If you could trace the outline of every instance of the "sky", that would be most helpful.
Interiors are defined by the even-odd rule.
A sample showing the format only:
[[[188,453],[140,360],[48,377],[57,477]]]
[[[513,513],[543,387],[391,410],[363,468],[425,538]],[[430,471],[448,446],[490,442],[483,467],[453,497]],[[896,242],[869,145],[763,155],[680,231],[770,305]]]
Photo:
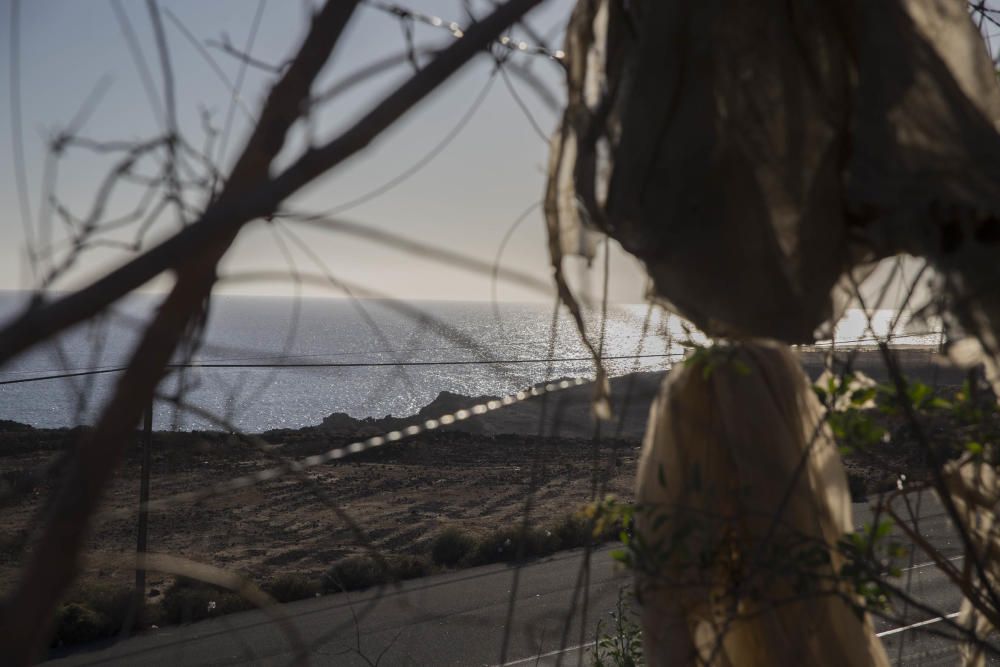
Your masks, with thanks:
[[[551,282],[540,202],[544,186],[548,144],[559,114],[520,78],[496,75],[491,58],[479,56],[366,149],[313,183],[287,203],[297,210],[330,210],[364,196],[367,201],[336,214],[338,218],[492,263],[503,245],[502,266]],[[78,134],[96,140],[142,141],[163,132],[163,83],[147,4],[129,0],[120,3],[148,69],[156,99],[151,100],[111,0],[44,0],[0,2],[0,290],[35,286],[26,250],[45,236],[46,180],[50,141],[89,108]],[[296,291],[289,279],[252,282],[230,278],[250,271],[272,275],[327,271],[374,294],[406,299],[488,300],[495,296],[490,278],[339,233],[285,222],[285,250],[273,227],[257,222],[245,229],[224,261],[218,293],[291,294]],[[243,49],[261,11],[250,53],[264,63],[282,63],[294,52],[305,33],[309,0],[172,0],[160,2],[177,94],[177,113],[182,134],[195,146],[204,143],[203,111],[220,130],[230,115],[232,84],[244,69],[240,62],[210,44],[227,40]],[[383,11],[362,4],[314,89],[320,91],[388,55],[406,51],[402,22]],[[405,61],[324,104],[312,117],[308,128],[301,124],[277,162],[286,165],[312,136],[316,143],[333,137],[414,72]],[[57,161],[56,193],[61,204],[78,216],[88,209],[111,162],[105,157],[78,150],[65,150]],[[223,170],[233,163],[275,74],[247,67],[224,151],[216,151]],[[610,301],[636,304],[644,299],[645,276],[640,264],[611,242]],[[66,290],[83,284],[134,256],[121,248],[90,249],[52,287]],[[549,0],[527,17],[527,22],[553,48],[559,48],[573,0]],[[528,68],[559,103],[564,96],[561,68],[546,58],[516,54],[513,61]],[[464,0],[392,0],[413,10],[465,25],[469,20]],[[600,260],[592,270],[572,262],[570,273],[580,290],[595,297],[601,283]],[[552,300],[552,295],[500,281],[494,292],[500,301]],[[417,46],[445,46],[453,39],[448,31],[414,22],[412,35]],[[111,197],[108,216],[128,212],[142,194],[137,186],[123,186]],[[176,231],[176,221],[165,215],[153,226],[146,243]],[[326,287],[308,283],[301,292],[313,296],[340,296]],[[486,0],[468,0],[474,12],[482,17],[491,5]],[[505,245],[502,240],[524,212],[534,206]],[[58,220],[51,224],[53,240],[66,237]],[[158,292],[170,287],[165,278],[144,287]],[[131,241],[134,232],[127,228],[112,238]],[[23,179],[28,211],[24,216],[19,187]],[[24,169],[17,168],[18,142],[23,144]],[[288,238],[291,233],[323,266]],[[515,27],[513,37],[535,42]],[[875,274],[873,284],[888,274],[884,270]],[[97,104],[87,104],[102,89]]]
[[[521,80],[512,76],[510,83],[528,111],[523,110],[487,56],[480,56],[362,153],[329,173],[288,202],[297,209],[328,210],[383,186],[421,162],[453,132],[481,94],[486,96],[452,141],[410,177],[373,199],[339,214],[341,218],[492,262],[508,229],[523,212],[542,199],[547,155],[546,137],[554,128],[558,116]],[[32,236],[39,236],[47,148],[52,138],[69,125],[101,85],[107,88],[77,134],[99,140],[142,140],[164,130],[111,2],[47,0],[20,3],[17,42],[12,42],[12,1],[2,0],[0,14],[0,89],[5,91],[0,117],[0,290],[33,285],[26,252],[28,232],[21,214],[15,164],[13,65],[20,77],[20,118]],[[245,46],[259,5],[255,0],[173,1],[161,3],[177,93],[177,113],[182,133],[196,146],[204,141],[200,109],[208,110],[216,130],[225,126],[232,91],[172,19],[176,18],[206,49],[230,82],[237,80],[242,63],[206,43],[227,37],[233,45]],[[399,298],[485,300],[493,295],[489,276],[462,271],[365,241],[294,225],[292,230],[336,275],[377,293]],[[406,48],[403,28],[395,16],[361,5],[316,86],[318,91],[365,65]],[[292,245],[286,258],[268,225],[255,224],[241,234],[223,266],[223,274],[288,271],[290,261],[302,272],[320,270],[305,253]],[[251,54],[262,62],[283,63],[304,35],[307,2],[271,0],[264,4]],[[413,72],[405,62],[328,103],[313,119],[310,131],[320,141],[331,137]],[[87,209],[110,162],[89,152],[67,150],[58,162],[57,195],[78,216]],[[504,249],[502,265],[548,280],[549,271],[542,217],[537,207],[519,226]],[[248,114],[258,108],[275,75],[248,67],[222,165],[230,165],[248,132]],[[610,299],[619,302],[641,302],[644,278],[638,263],[614,246],[611,259]],[[154,35],[144,2],[123,2],[123,6],[161,100],[163,93]],[[128,259],[130,253],[118,248],[91,249],[54,287],[71,288]],[[571,0],[551,0],[528,17],[528,23],[558,49]],[[405,7],[465,25],[469,20],[461,0],[402,0]],[[563,95],[562,73],[546,58],[517,55],[559,100]],[[290,294],[294,287],[285,282],[222,282],[220,292]],[[501,282],[495,292],[500,300],[551,300],[549,295]],[[413,37],[418,45],[447,45],[451,33],[416,23]],[[142,194],[137,186],[116,190],[109,212],[126,212]],[[304,128],[278,158],[285,163],[305,144]],[[152,231],[161,238],[177,228],[166,216]],[[323,287],[306,286],[307,295],[336,295]],[[580,284],[601,285],[593,271]],[[162,290],[168,283],[159,280],[145,289]],[[488,7],[473,3],[480,16]]]

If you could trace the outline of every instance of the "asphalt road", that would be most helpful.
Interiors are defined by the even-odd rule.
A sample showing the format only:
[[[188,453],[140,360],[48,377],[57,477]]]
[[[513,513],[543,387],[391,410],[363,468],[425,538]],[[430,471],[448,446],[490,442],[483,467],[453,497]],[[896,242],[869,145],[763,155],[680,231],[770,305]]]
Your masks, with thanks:
[[[494,565],[412,581],[386,590],[330,596],[284,605],[284,613],[297,632],[314,665],[435,665],[492,666],[500,664],[514,570],[506,565]],[[616,568],[606,548],[596,551],[589,572],[589,594],[582,636],[580,603],[569,625],[566,621],[581,571],[582,551],[566,552],[522,567],[504,665],[562,665],[590,664],[587,656],[597,620],[613,609],[619,587],[630,579]],[[157,666],[254,664],[288,665],[297,649],[278,622],[255,610],[185,626],[164,628],[109,646],[91,646],[49,661],[53,667],[96,665],[142,665]],[[948,630],[946,623],[919,609],[899,605],[896,610],[905,612],[903,625],[877,620],[876,626],[895,664],[928,666],[956,664],[955,645],[931,633]],[[917,553],[903,575],[902,585],[920,602],[951,614],[959,609],[960,596],[935,567],[921,561]],[[918,512],[921,532],[948,557],[960,557],[958,542],[937,502],[926,496]],[[854,506],[858,524],[870,520],[866,505]]]
[[[932,613],[898,600],[894,603],[893,617],[903,619],[903,623],[892,623],[876,618],[875,626],[892,661],[896,665],[925,667],[952,666],[958,663],[956,643],[940,636],[954,631],[945,621],[956,617],[963,598],[958,590],[919,549],[913,549],[910,560],[897,584],[917,602],[943,614],[946,618],[942,619],[940,613]],[[929,492],[914,498],[911,507],[914,528],[946,558],[957,561],[962,559],[961,541],[952,528],[944,510],[934,495]],[[871,521],[871,512],[866,504],[855,504],[854,509],[856,527]],[[987,665],[1000,665],[997,659],[987,659]]]
[[[374,663],[383,650],[381,665],[494,665],[499,659],[514,569],[501,565],[493,565],[411,581],[387,590],[329,596],[286,605],[284,610],[309,648],[313,665],[365,665]],[[278,625],[259,611],[242,613],[181,627],[164,628],[101,650],[83,651],[47,663],[57,667],[85,665],[142,665],[157,666],[245,664],[288,665],[296,652]],[[558,649],[582,559],[580,551],[562,553],[521,569],[520,584],[508,652],[511,660]],[[587,628],[593,628],[597,615],[613,608],[619,586],[628,578],[616,570],[606,548],[596,552],[590,576]],[[580,644],[579,613],[570,628],[566,646]]]

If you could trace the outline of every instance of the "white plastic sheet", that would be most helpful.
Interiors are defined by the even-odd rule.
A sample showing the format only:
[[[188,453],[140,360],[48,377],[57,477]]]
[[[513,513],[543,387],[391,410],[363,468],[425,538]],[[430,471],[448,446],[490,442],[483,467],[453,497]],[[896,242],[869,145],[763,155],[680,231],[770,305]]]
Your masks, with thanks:
[[[869,619],[851,606],[849,587],[836,577],[843,559],[834,545],[852,529],[850,498],[845,475],[831,433],[822,419],[822,409],[792,351],[782,344],[749,343],[712,351],[712,360],[676,368],[666,379],[652,407],[638,475],[637,533],[642,536],[636,589],[640,600],[646,658],[652,667],[696,665],[731,666],[809,665],[814,667],[889,665]]]
[[[787,342],[809,342],[828,333],[854,278],[875,260],[903,252],[930,259],[940,278],[934,287],[954,341],[969,335],[976,362],[984,351],[991,379],[1000,388],[1000,207],[1000,91],[993,65],[963,0],[915,0],[892,2],[688,2],[681,0],[579,0],[567,30],[568,104],[554,145],[547,210],[554,252],[590,252],[586,229],[607,232],[645,263],[657,295],[711,336],[775,338]]]

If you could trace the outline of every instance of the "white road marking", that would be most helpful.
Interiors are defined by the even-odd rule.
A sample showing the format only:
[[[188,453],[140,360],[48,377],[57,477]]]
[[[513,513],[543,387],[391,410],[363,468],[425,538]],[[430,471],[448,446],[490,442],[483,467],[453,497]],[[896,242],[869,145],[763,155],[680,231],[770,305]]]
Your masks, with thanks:
[[[587,643],[548,652],[513,661],[506,662],[495,667],[511,667],[535,662],[541,659],[576,650],[589,648],[597,642],[592,642]],[[952,619],[958,617],[959,611],[944,616],[925,620],[913,624],[892,629],[878,633],[876,636],[880,638],[900,633],[916,628],[936,623],[946,619]],[[937,565],[935,561],[930,561],[905,568],[901,571],[915,570]],[[965,557],[960,555],[945,560],[956,561]]]
[[[899,570],[903,572],[915,570],[937,565],[936,561],[929,561],[908,567]],[[960,555],[945,559],[948,561],[955,561],[963,559],[965,555]]]
[[[512,666],[533,663],[543,658],[554,656],[559,654],[592,647],[596,642],[592,641],[587,643],[536,655],[521,659],[504,663],[495,667],[510,667]]]
[[[535,662],[543,658],[554,656],[566,652],[570,652],[576,650],[589,648],[595,644],[595,642],[588,642],[588,643],[556,650],[513,661],[503,663],[503,664],[496,667],[511,667]],[[923,626],[930,625],[948,619],[956,618],[960,612],[955,612],[945,616],[929,619],[878,633],[876,636],[880,638],[900,633]],[[916,566],[914,568],[925,566],[934,563],[929,563]],[[948,560],[957,560],[954,558]]]
[[[958,616],[960,612],[955,612],[946,616],[929,619],[905,626],[896,628],[878,633],[876,636],[881,638],[903,632],[911,629],[936,623],[948,619],[952,619]]]

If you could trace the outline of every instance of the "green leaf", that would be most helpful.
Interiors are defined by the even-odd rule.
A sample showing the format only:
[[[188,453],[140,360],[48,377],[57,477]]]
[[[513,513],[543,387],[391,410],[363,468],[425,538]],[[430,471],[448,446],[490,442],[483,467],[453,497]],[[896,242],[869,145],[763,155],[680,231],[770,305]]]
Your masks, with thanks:
[[[890,519],[884,519],[878,523],[873,532],[873,536],[876,541],[889,535],[894,525],[893,521]]]
[[[932,395],[932,389],[927,385],[919,381],[915,381],[910,385],[908,393],[911,400],[915,405],[919,406]]]
[[[935,397],[928,402],[928,407],[938,409],[945,409],[943,410],[951,409],[952,403],[943,398]]]
[[[875,387],[869,387],[856,390],[851,394],[851,402],[853,405],[860,406],[874,399],[877,391]]]

